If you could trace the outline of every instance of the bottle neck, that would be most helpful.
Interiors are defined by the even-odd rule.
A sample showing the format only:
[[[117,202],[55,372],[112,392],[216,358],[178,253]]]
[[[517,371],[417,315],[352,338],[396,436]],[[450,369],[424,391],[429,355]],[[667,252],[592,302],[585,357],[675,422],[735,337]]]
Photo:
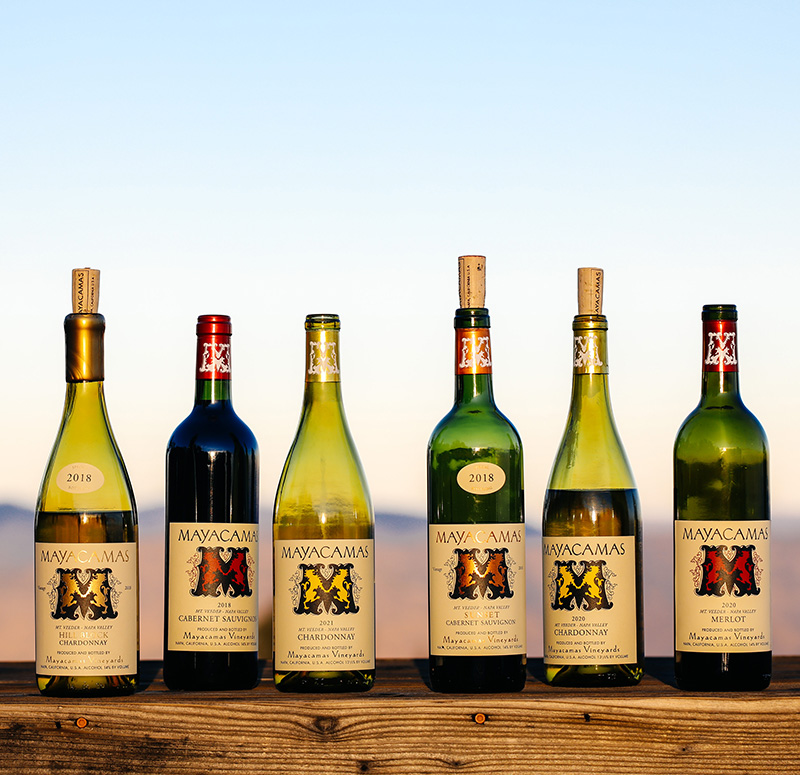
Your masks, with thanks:
[[[573,322],[573,373],[572,402],[573,412],[589,412],[612,416],[608,386],[608,368],[607,319],[602,315],[577,315]]]
[[[231,401],[231,347],[229,334],[211,333],[198,333],[196,367],[195,405],[204,405]]]
[[[586,375],[608,375],[607,321],[604,315],[579,315],[574,318],[573,325],[573,370],[574,378]]]
[[[105,324],[103,316],[98,314],[73,313],[65,317],[66,383],[95,382],[102,382],[104,378],[104,347],[103,343]]]
[[[321,326],[312,328],[306,331],[305,388],[305,401],[309,402],[314,400],[339,401],[341,397],[339,359],[339,328]]]
[[[737,325],[735,320],[703,320],[703,363],[701,400],[705,402],[720,398],[727,399],[739,399],[738,349],[737,342]]]
[[[492,367],[491,348],[488,311],[482,309],[459,309],[456,314],[455,323],[455,404],[463,404],[477,402],[494,403],[492,383]]]

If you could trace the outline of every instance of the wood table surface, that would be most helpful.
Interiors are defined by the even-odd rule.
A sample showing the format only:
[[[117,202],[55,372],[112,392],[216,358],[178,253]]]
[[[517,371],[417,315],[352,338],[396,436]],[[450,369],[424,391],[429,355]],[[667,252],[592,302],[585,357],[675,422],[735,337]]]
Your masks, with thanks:
[[[526,690],[516,694],[445,695],[432,692],[427,685],[427,660],[382,660],[373,690],[355,694],[284,694],[273,687],[269,665],[262,666],[265,677],[253,691],[188,693],[166,691],[158,662],[142,662],[143,691],[125,698],[61,699],[41,697],[36,689],[32,663],[0,663],[0,773],[142,773],[181,774],[279,773],[283,775],[373,773],[516,775],[520,773],[568,773],[576,775],[650,774],[713,775],[800,774],[800,657],[776,657],[772,685],[763,692],[718,694],[681,692],[674,686],[671,658],[648,659],[646,676],[638,687],[594,690],[555,689],[542,684],[542,660],[532,660]]]

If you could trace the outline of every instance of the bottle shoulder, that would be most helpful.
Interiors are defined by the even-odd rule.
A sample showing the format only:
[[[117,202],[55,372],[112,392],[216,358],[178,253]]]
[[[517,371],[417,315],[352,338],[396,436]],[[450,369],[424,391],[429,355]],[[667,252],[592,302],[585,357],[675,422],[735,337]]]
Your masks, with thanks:
[[[494,447],[520,451],[522,447],[521,439],[516,429],[509,419],[494,405],[470,403],[471,404],[456,404],[435,427],[429,440],[428,447],[431,451],[461,447]]]
[[[675,451],[677,455],[688,452],[693,448],[734,448],[766,453],[768,446],[766,434],[760,422],[740,400],[727,402],[701,402],[688,416],[679,428],[675,442]]]
[[[173,431],[168,444],[168,451],[177,448],[190,448],[215,449],[223,451],[231,451],[242,450],[248,453],[257,453],[258,449],[256,438],[250,429],[238,416],[230,405],[214,404],[201,405],[194,406],[192,411]]]

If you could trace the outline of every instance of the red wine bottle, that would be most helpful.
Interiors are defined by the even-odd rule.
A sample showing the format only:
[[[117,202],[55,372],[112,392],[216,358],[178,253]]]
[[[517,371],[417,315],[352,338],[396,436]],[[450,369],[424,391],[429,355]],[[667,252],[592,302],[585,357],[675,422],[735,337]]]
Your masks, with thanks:
[[[234,412],[231,399],[230,317],[223,315],[203,315],[198,318],[195,402],[192,413],[174,430],[166,451],[166,556],[164,681],[170,689],[205,690],[249,689],[258,683],[258,446],[251,431]]]
[[[522,445],[516,429],[498,409],[493,398],[488,309],[484,308],[485,280],[485,259],[482,255],[459,257],[460,307],[455,313],[456,353],[455,399],[453,407],[434,429],[428,445],[429,658],[431,689],[442,692],[509,692],[523,689],[526,679],[525,540]]]
[[[737,328],[737,313],[735,305],[706,305],[703,309],[703,367],[701,400],[678,431],[674,452],[675,580],[675,668],[678,687],[690,690],[756,690],[768,687],[771,677],[770,587],[769,548],[770,521],[767,438],[759,422],[742,402],[739,391]]]

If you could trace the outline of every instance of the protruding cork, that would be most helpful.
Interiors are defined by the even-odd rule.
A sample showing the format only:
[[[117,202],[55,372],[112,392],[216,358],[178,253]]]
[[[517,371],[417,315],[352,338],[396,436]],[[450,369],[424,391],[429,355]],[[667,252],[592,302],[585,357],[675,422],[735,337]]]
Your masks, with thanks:
[[[97,314],[99,302],[99,292],[100,270],[88,268],[72,269],[72,301],[73,313],[80,314]]]
[[[584,267],[578,269],[578,315],[602,315],[603,287],[603,270],[595,267]]]
[[[485,275],[486,260],[484,256],[473,255],[459,256],[459,295],[461,308],[483,308],[485,304],[485,288],[486,284]]]

